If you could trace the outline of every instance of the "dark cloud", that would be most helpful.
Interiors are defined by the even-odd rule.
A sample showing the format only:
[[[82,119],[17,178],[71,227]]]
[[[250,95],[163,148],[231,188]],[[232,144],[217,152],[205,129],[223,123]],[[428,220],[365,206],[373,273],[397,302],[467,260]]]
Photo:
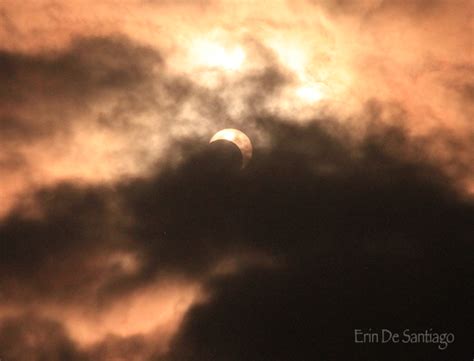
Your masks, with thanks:
[[[124,38],[119,37],[113,38],[76,38],[69,47],[60,51],[34,54],[25,54],[2,50],[0,60],[3,69],[2,76],[2,100],[22,100],[30,96],[41,96],[72,97],[89,98],[102,94],[111,89],[122,89],[127,90],[140,83],[149,76],[149,70],[156,64],[162,62],[159,54],[150,48],[138,45]]]
[[[203,265],[189,264],[189,269],[184,267],[185,261],[174,265],[177,250],[161,250],[167,239],[156,239],[167,231],[152,225],[156,217],[163,220],[170,211],[179,182],[188,182],[188,177],[176,173],[176,157],[184,157],[187,164],[195,163],[199,169],[206,161],[209,169],[215,166],[215,162],[201,138],[190,141],[178,137],[168,150],[169,170],[161,170],[151,179],[131,179],[130,184],[117,180],[118,186],[88,186],[67,182],[37,191],[32,189],[16,209],[12,210],[0,225],[0,234],[5,252],[0,256],[3,275],[0,280],[5,287],[22,284],[24,287],[15,287],[5,296],[8,301],[41,297],[75,301],[83,299],[102,280],[93,274],[105,271],[89,264],[88,259],[103,256],[111,252],[132,251],[143,257],[145,265],[139,276],[126,277],[119,272],[117,281],[108,272],[103,290],[99,288],[100,298],[108,299],[107,292],[123,283],[138,287],[135,283],[146,274],[153,279],[156,273],[173,271],[186,274],[192,270],[204,270],[219,260],[221,255],[219,250],[213,262],[203,259]],[[4,100],[12,101],[11,94],[20,95],[19,102],[27,104],[38,96],[47,103],[54,102],[53,109],[64,107],[76,117],[83,109],[73,109],[64,102],[99,104],[108,92],[119,99],[113,109],[84,121],[111,128],[121,134],[134,129],[133,118],[152,104],[162,111],[161,127],[176,120],[172,117],[185,102],[193,102],[197,110],[212,121],[225,123],[229,118],[225,99],[184,77],[172,77],[164,70],[158,75],[153,72],[153,66],[162,64],[158,53],[122,38],[83,38],[75,40],[70,48],[57,53],[30,55],[3,53],[2,60],[8,71],[4,76],[6,83]],[[8,116],[0,125],[1,134],[5,137],[3,168],[29,168],[34,160],[22,153],[6,152],[10,148],[15,150],[19,143],[29,143],[40,137],[52,141],[56,130],[70,127],[66,119],[60,119],[58,113],[38,120]],[[260,71],[255,71],[239,80],[237,85],[248,90],[245,101],[247,108],[256,113],[261,112],[265,99],[287,81],[287,76],[272,64]],[[141,202],[158,201],[164,208],[152,202],[152,214],[140,214],[149,210]],[[82,267],[84,274],[69,273],[70,267]],[[60,275],[53,286],[49,281],[51,276],[59,271]],[[233,125],[247,131],[240,118]],[[128,221],[131,217],[138,226],[130,230]],[[197,169],[188,167],[189,177]],[[143,94],[145,105],[138,97],[138,93]],[[171,214],[170,222],[176,222],[175,214]],[[45,85],[52,91],[43,93]],[[203,193],[208,185],[203,183]],[[147,95],[148,86],[153,88]],[[54,263],[58,259],[67,261]]]
[[[350,358],[359,360],[396,360],[401,358],[411,360],[427,357],[432,360],[442,360],[448,355],[453,358],[467,357],[471,351],[470,340],[472,336],[471,320],[469,316],[469,279],[467,265],[462,266],[446,275],[445,271],[454,265],[450,263],[416,265],[415,261],[409,262],[392,258],[361,255],[359,251],[342,255],[342,250],[337,253],[327,253],[313,259],[313,266],[304,261],[278,272],[255,270],[217,280],[210,286],[214,292],[213,301],[206,305],[198,306],[191,310],[173,346],[170,360],[203,360],[224,358],[228,360],[288,360],[304,358],[329,358],[339,360]],[[417,333],[429,328],[436,332],[454,332],[457,340],[444,351],[437,350],[436,345],[355,345],[354,340],[354,329],[379,330],[384,327],[399,333],[408,328]]]
[[[100,342],[88,348],[87,353],[91,360],[126,360],[153,361],[153,359],[156,354],[156,345],[157,341],[143,336],[144,335],[135,335],[128,337],[121,337],[110,335]]]
[[[464,84],[461,88],[461,94],[467,99],[465,100],[470,100],[474,99],[474,84],[470,83],[471,84]]]
[[[172,167],[153,180],[145,180],[141,186],[131,185],[129,196],[129,208],[139,219],[133,231],[146,245],[150,238],[157,238],[150,245],[160,257],[185,261],[178,268],[183,270],[190,258],[196,259],[190,265],[197,264],[201,254],[210,257],[212,250],[238,246],[271,250],[288,257],[294,251],[299,254],[298,243],[284,241],[290,238],[297,238],[298,232],[310,231],[315,236],[321,231],[341,232],[332,236],[337,242],[346,237],[364,234],[365,230],[376,216],[387,220],[385,232],[397,231],[410,238],[419,233],[434,232],[428,226],[433,219],[420,218],[405,225],[405,219],[415,219],[417,214],[428,216],[444,205],[455,193],[450,193],[444,178],[436,169],[427,164],[421,155],[412,159],[416,147],[410,152],[411,145],[404,132],[397,127],[373,129],[361,145],[352,147],[320,125],[295,126],[272,119],[261,119],[260,130],[271,134],[272,148],[257,150],[252,164],[242,172],[218,174],[208,162],[214,162],[201,157],[199,144],[191,148],[198,153],[189,155],[179,167]],[[185,248],[180,242],[190,242]],[[309,240],[302,240],[304,248]]]
[[[3,360],[20,361],[66,361],[129,360],[151,361],[156,352],[156,348],[153,342],[141,335],[135,335],[128,337],[108,336],[100,342],[86,346],[77,345],[60,322],[29,313],[20,316],[5,318],[0,321],[0,356]]]
[[[338,139],[329,135],[319,126],[298,127],[279,125],[273,120],[271,127],[274,145],[268,153],[257,154],[251,169],[230,179],[210,179],[196,171],[194,176],[184,175],[196,165],[184,164],[180,174],[162,194],[170,195],[170,204],[164,203],[159,190],[148,202],[166,207],[176,223],[159,221],[159,211],[153,220],[154,230],[166,229],[169,242],[155,243],[156,253],[184,262],[180,269],[214,259],[216,252],[243,247],[258,249],[274,256],[283,266],[277,269],[253,269],[234,275],[211,280],[208,284],[212,297],[210,303],[198,306],[191,310],[174,344],[170,360],[278,360],[326,358],[337,359],[416,359],[423,357],[442,360],[446,355],[469,356],[472,333],[469,299],[472,285],[470,257],[474,204],[465,201],[448,186],[443,176],[423,160],[403,157],[406,147],[412,147],[401,128],[380,129],[369,135],[360,148],[349,151]],[[436,332],[455,332],[457,342],[446,351],[438,351],[434,345],[414,346],[354,345],[355,328],[389,329],[402,331],[406,328],[422,331],[431,328]],[[142,205],[136,209],[156,209]]]
[[[34,197],[3,220],[0,225],[0,235],[2,250],[0,258],[0,283],[11,291],[0,294],[4,302],[11,302],[16,299],[26,300],[51,297],[63,300],[89,298],[90,287],[98,281],[96,273],[98,269],[84,267],[80,274],[70,271],[76,267],[82,267],[90,259],[114,248],[119,250],[121,246],[117,244],[120,239],[120,218],[116,214],[107,188],[88,189],[64,184],[49,190],[40,190]],[[29,207],[37,208],[39,214],[33,217],[25,216]],[[51,277],[56,278],[55,282],[51,283]]]
[[[0,322],[0,357],[5,360],[20,361],[26,360],[31,361],[51,360],[52,361],[89,361],[77,348],[74,343],[69,337],[60,323],[35,316],[35,315],[28,314],[23,316],[5,319]]]
[[[13,214],[0,227],[2,243],[2,274],[21,280],[23,287],[37,287],[49,260],[68,259],[68,267],[80,267],[82,276],[93,273],[84,261],[95,254],[128,249],[140,253],[141,269],[133,275],[119,274],[108,279],[95,297],[89,284],[94,278],[84,277],[83,284],[73,284],[76,296],[82,290],[91,297],[118,299],[125,294],[172,274],[205,280],[211,296],[210,302],[191,309],[170,351],[170,360],[286,360],[295,358],[331,357],[337,359],[350,357],[396,359],[410,352],[413,358],[428,355],[433,359],[466,352],[470,334],[469,297],[472,286],[470,257],[474,204],[463,199],[440,172],[422,157],[408,156],[416,146],[399,127],[374,127],[360,146],[348,145],[340,135],[320,125],[296,126],[274,119],[259,119],[259,130],[270,135],[272,142],[269,148],[256,149],[252,163],[242,172],[216,168],[214,154],[198,140],[188,140],[181,164],[171,164],[151,178],[128,181],[111,189],[62,186],[37,194],[44,217],[32,220]],[[456,333],[456,343],[441,353],[434,345],[383,347],[354,345],[353,338],[354,328],[425,329]],[[209,277],[217,264],[225,258],[250,252],[272,258],[277,268],[250,268],[229,276]],[[109,199],[115,199],[132,222],[119,224]],[[61,285],[59,298],[66,301],[68,288]],[[58,292],[44,282],[42,293]],[[119,233],[122,241],[110,242]]]
[[[2,129],[1,136],[3,141],[31,141],[32,137],[52,136],[56,130],[67,130],[77,116],[86,113],[90,108],[111,96],[125,103],[139,91],[145,95],[150,93],[150,81],[154,66],[161,64],[161,57],[157,52],[147,47],[138,45],[124,38],[98,38],[76,38],[67,49],[34,54],[27,54],[4,50],[0,51],[0,66],[2,70],[0,77],[0,102],[2,106],[1,119]],[[20,110],[24,112],[29,109],[25,114],[18,114]]]

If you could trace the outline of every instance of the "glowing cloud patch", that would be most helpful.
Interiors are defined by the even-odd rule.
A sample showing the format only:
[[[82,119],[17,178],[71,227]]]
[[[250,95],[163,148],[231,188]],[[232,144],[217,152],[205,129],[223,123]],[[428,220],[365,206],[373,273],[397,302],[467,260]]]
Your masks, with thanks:
[[[228,47],[223,46],[218,43],[206,40],[197,40],[193,45],[191,49],[191,55],[196,65],[213,68],[218,68],[230,71],[238,70],[242,65],[246,57],[245,51],[240,46]]]
[[[301,86],[296,89],[296,95],[302,100],[306,102],[311,103],[316,102],[320,100],[324,97],[324,93],[322,88],[320,85],[316,84],[311,84],[309,85],[305,85]]]

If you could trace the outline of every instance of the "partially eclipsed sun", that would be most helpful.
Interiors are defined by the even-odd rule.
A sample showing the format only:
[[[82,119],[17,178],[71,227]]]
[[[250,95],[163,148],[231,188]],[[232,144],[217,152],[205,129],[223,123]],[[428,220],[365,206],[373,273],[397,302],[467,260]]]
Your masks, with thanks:
[[[248,163],[252,157],[253,149],[252,144],[249,138],[246,134],[239,130],[230,128],[229,128],[218,131],[212,138],[209,143],[219,140],[223,140],[231,142],[235,144],[239,149],[241,153],[242,157],[242,164],[241,168],[244,168]]]

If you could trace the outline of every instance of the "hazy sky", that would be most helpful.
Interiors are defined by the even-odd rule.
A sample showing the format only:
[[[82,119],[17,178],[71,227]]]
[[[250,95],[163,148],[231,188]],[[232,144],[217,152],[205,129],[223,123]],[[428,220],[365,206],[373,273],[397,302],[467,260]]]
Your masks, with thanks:
[[[5,361],[67,360],[142,361],[275,361],[331,359],[431,359],[472,351],[472,318],[474,206],[474,4],[468,0],[417,0],[173,1],[169,0],[89,1],[0,1],[0,360]],[[457,342],[442,353],[434,345],[355,345],[353,329],[370,327],[455,332]],[[244,170],[237,172],[218,171],[206,145],[213,134],[223,128],[241,128],[253,141],[254,157]]]

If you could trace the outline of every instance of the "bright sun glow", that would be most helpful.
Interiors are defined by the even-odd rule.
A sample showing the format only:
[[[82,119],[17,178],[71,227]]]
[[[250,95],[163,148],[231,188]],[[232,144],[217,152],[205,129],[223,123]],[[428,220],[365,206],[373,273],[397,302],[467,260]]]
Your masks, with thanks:
[[[278,43],[273,45],[273,49],[277,54],[280,60],[287,68],[291,70],[300,77],[305,73],[305,69],[307,65],[307,60],[305,52],[302,48],[293,44],[283,43]]]
[[[304,103],[314,103],[320,101],[325,95],[325,94],[322,84],[316,81],[311,71],[309,61],[309,54],[305,51],[305,47],[297,41],[292,41],[286,42],[281,39],[276,39],[277,41],[271,42],[271,46],[278,56],[280,62],[296,76],[299,84],[297,87],[290,90],[298,99]]]
[[[232,71],[238,70],[242,65],[246,56],[244,51],[240,46],[226,47],[214,42],[206,40],[199,40],[194,43],[191,50],[191,55],[193,58],[194,62],[202,66],[214,68],[219,68]]]
[[[296,95],[301,99],[307,102],[311,103],[316,102],[322,99],[324,95],[322,88],[317,84],[311,84],[309,85],[305,85],[300,87],[296,89]]]
[[[191,41],[188,52],[189,61],[192,65],[194,79],[204,85],[211,88],[220,86],[225,82],[237,80],[252,65],[259,64],[257,59],[253,59],[251,51],[247,52],[242,43],[218,33],[204,35]],[[327,89],[320,77],[321,71],[315,71],[310,65],[310,55],[304,45],[297,39],[287,39],[278,37],[268,41],[269,48],[275,52],[280,66],[290,72],[294,78],[294,82],[287,84],[282,94],[287,97],[287,102],[290,108],[311,106],[328,96]],[[280,108],[285,108],[285,99],[279,98],[270,100]],[[229,131],[221,138],[231,141],[235,140],[235,135]]]

